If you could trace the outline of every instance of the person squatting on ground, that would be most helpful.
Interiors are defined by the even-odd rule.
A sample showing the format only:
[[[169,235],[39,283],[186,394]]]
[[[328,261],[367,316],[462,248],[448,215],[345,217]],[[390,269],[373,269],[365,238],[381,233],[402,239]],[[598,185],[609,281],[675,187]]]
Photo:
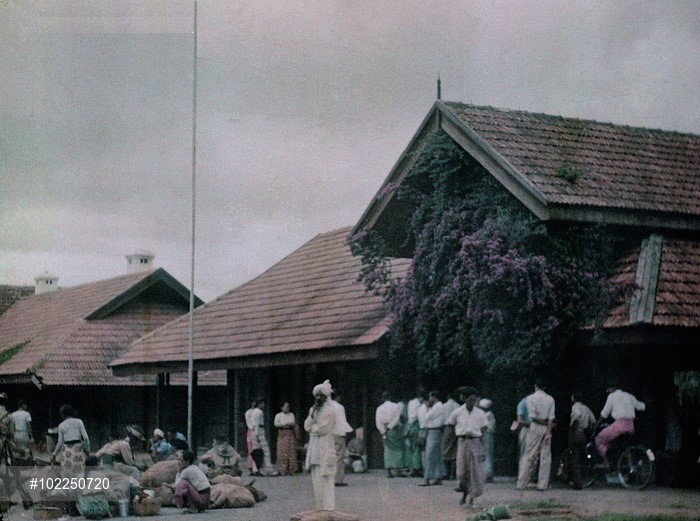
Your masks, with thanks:
[[[165,438],[165,432],[157,428],[153,432],[153,437],[151,441],[151,446],[149,451],[154,462],[156,462],[168,459],[173,456],[175,450]]]
[[[483,466],[486,482],[492,482],[494,474],[493,468],[494,452],[494,440],[496,425],[495,416],[491,410],[492,404],[491,400],[484,398],[479,401],[478,406],[480,408],[486,413],[488,421],[488,428],[483,437],[485,455],[485,459]]]
[[[237,451],[229,444],[224,436],[219,435],[213,439],[211,448],[201,456],[200,462],[206,465],[209,469],[208,473],[210,476],[214,474],[226,474],[232,476],[240,476],[241,472],[239,466],[239,462],[241,458]]]
[[[132,444],[134,440],[138,440],[140,437],[136,431],[129,431],[128,428],[124,431],[125,437],[121,439],[117,430],[113,431],[110,435],[110,441],[98,450],[95,454],[99,461],[107,460],[106,465],[113,465],[115,470],[138,479],[141,473],[136,466],[134,461]]]
[[[426,431],[426,435],[424,457],[424,483],[420,486],[438,485],[442,485],[442,480],[446,473],[442,451],[442,443],[444,427],[446,420],[442,403],[439,399],[437,391],[431,391],[428,396],[427,405],[427,409],[424,419],[424,427]]]
[[[366,446],[364,439],[364,430],[362,427],[358,427],[355,431],[355,437],[351,439],[347,446],[347,451],[351,464],[352,469],[354,473],[360,473],[365,472]]]
[[[625,434],[634,434],[634,420],[636,416],[636,411],[645,411],[645,404],[637,399],[632,394],[622,391],[617,386],[611,385],[607,388],[608,396],[600,417],[596,423],[596,427],[604,420],[610,416],[614,419],[613,423],[599,432],[595,439],[596,446],[603,460],[603,464],[608,471],[611,468],[607,458],[607,452],[615,439]]]
[[[316,509],[332,511],[335,509],[335,487],[334,483],[337,467],[334,433],[336,418],[334,407],[327,402],[332,390],[331,383],[327,380],[322,384],[316,385],[312,392],[315,400],[304,423],[304,428],[309,434],[309,442],[306,455],[305,468],[310,471],[315,498]]]
[[[176,453],[178,451],[183,451],[190,450],[189,444],[185,435],[173,429],[171,429],[166,431],[166,439]]]
[[[334,436],[336,455],[336,467],[335,486],[345,486],[348,484],[344,482],[345,472],[345,462],[346,438],[347,434],[353,431],[352,427],[348,424],[345,411],[345,407],[342,404],[342,393],[334,391],[335,399],[329,399],[329,403],[334,407],[336,418],[334,430]]]
[[[280,475],[290,475],[296,473],[298,469],[296,449],[297,440],[299,436],[298,428],[294,414],[290,410],[290,403],[284,402],[281,407],[281,411],[275,415],[273,423],[277,431],[277,470]]]
[[[581,462],[584,456],[585,448],[587,441],[586,432],[595,427],[596,419],[592,411],[580,401],[580,395],[576,392],[571,395],[572,405],[568,438],[568,445],[570,456],[563,462],[562,473],[572,484],[575,489],[583,489],[581,470]]]
[[[459,487],[463,494],[459,504],[468,503],[469,507],[473,507],[474,498],[481,496],[484,490],[485,478],[483,471],[483,463],[485,456],[482,437],[488,426],[488,420],[485,412],[477,407],[475,407],[477,398],[475,389],[471,387],[462,387],[460,391],[460,400],[464,402],[459,408],[455,409],[448,419],[448,423],[455,425],[455,431],[458,441],[457,455]]]
[[[404,464],[404,448],[402,432],[402,428],[400,423],[402,408],[400,404],[395,403],[390,400],[390,395],[387,391],[382,394],[382,404],[376,409],[375,418],[375,424],[382,437],[384,453],[384,466],[387,471],[388,478],[392,478],[400,474]]]
[[[530,417],[530,424],[525,441],[525,453],[521,462],[516,488],[520,490],[525,489],[529,482],[533,472],[539,461],[539,471],[537,483],[537,490],[544,490],[548,489],[551,469],[551,446],[552,430],[555,417],[555,406],[554,399],[545,392],[544,383],[539,379],[534,386],[535,392],[526,398],[527,411]]]
[[[195,465],[196,456],[190,449],[179,453],[180,469],[176,477],[172,501],[175,506],[180,509],[187,508],[187,512],[192,513],[200,512],[208,508],[210,498],[211,486],[209,480],[199,466]]]
[[[422,471],[421,448],[419,442],[419,434],[420,428],[417,415],[419,409],[424,399],[424,389],[419,386],[416,391],[416,396],[409,401],[407,407],[407,422],[404,431],[404,435],[406,443],[406,464],[409,469],[411,477],[418,477],[422,476]]]

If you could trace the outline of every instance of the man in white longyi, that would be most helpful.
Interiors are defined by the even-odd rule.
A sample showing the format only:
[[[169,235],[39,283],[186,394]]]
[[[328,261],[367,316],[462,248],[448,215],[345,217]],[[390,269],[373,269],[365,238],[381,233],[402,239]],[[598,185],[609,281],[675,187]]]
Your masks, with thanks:
[[[304,428],[310,435],[306,458],[305,467],[310,470],[315,497],[317,510],[324,510],[333,511],[335,507],[335,493],[336,457],[334,432],[336,420],[335,409],[327,402],[332,391],[331,383],[327,380],[322,384],[316,385],[313,390],[315,401],[304,423]]]

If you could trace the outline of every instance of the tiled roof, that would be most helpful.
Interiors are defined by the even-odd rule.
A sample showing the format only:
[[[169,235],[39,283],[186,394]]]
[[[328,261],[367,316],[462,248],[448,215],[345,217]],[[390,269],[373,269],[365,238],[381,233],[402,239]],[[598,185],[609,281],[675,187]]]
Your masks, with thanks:
[[[656,300],[653,323],[657,325],[700,327],[700,242],[680,239],[664,239],[661,261],[661,267],[656,292]]]
[[[519,173],[527,178],[549,203],[671,212],[700,216],[700,136],[666,131],[632,127],[511,110],[452,103],[445,103],[462,121],[500,154]],[[562,168],[580,174],[576,182],[568,182],[562,176]]]
[[[35,290],[33,286],[22,286],[0,285],[0,316],[13,304],[18,300],[25,298],[33,294]]]
[[[350,227],[317,236],[259,276],[196,310],[194,314],[194,360],[206,360],[311,350],[372,344],[387,332],[386,313],[382,297],[366,293],[364,283],[358,282],[360,259],[352,256],[347,242]],[[125,355],[113,362],[112,366],[161,362],[181,362],[188,359],[188,317],[183,317],[136,341]],[[395,268],[397,274],[403,273],[409,261],[400,261]]]
[[[657,326],[672,326],[694,328],[700,327],[700,242],[695,240],[663,237],[661,244],[660,261],[658,267],[658,278],[655,287],[647,287],[650,281],[643,279],[638,283],[640,291],[650,290],[654,292],[653,309],[650,320],[645,323]],[[620,262],[617,280],[621,282],[633,283],[638,270],[641,248],[637,248]],[[630,326],[630,305],[628,301],[612,310],[605,324],[606,329]]]
[[[166,323],[187,311],[186,298],[181,306],[162,304],[129,304],[114,310],[102,319],[86,320],[95,311],[104,309],[114,302],[126,302],[127,295],[136,288],[174,280],[163,269],[152,271],[135,273],[33,296],[19,301],[0,317],[0,357],[9,350],[18,349],[16,353],[0,364],[0,380],[35,374],[48,385],[87,385],[91,384],[114,385],[138,384],[146,382],[140,378],[115,379],[105,364],[126,349],[132,341],[149,331]]]

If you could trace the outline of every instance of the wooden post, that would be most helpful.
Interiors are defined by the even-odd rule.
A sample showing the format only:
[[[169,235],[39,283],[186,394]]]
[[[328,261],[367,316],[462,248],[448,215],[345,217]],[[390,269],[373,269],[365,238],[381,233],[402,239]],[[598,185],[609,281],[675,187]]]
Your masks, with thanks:
[[[235,371],[232,369],[226,369],[226,376],[225,407],[226,435],[229,442],[236,449],[235,440],[235,415],[234,404],[235,398],[234,387]]]
[[[241,404],[242,393],[241,390],[241,379],[240,370],[232,370],[233,374],[233,417],[232,421],[233,427],[233,438],[231,441],[236,451],[241,452],[241,438],[239,430],[240,419],[243,415]]]
[[[156,428],[164,428],[161,426],[165,425],[165,419],[163,416],[165,409],[166,401],[165,397],[166,389],[166,375],[163,373],[157,373],[156,392],[156,402],[155,425]]]

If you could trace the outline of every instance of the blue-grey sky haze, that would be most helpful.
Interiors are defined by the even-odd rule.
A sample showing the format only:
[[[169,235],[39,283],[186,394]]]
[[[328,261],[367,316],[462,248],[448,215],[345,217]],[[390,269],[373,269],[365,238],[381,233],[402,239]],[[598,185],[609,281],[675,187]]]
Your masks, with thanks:
[[[700,133],[700,4],[696,1],[474,1],[198,0],[197,238],[195,292],[207,301],[252,278],[319,233],[355,224],[435,100],[437,75],[441,75],[443,99],[693,133]],[[125,255],[139,249],[154,251],[157,264],[189,286],[191,214],[192,2],[176,0],[0,0],[0,284],[33,284],[33,277],[46,270],[60,277],[58,286],[69,286],[125,273]]]

